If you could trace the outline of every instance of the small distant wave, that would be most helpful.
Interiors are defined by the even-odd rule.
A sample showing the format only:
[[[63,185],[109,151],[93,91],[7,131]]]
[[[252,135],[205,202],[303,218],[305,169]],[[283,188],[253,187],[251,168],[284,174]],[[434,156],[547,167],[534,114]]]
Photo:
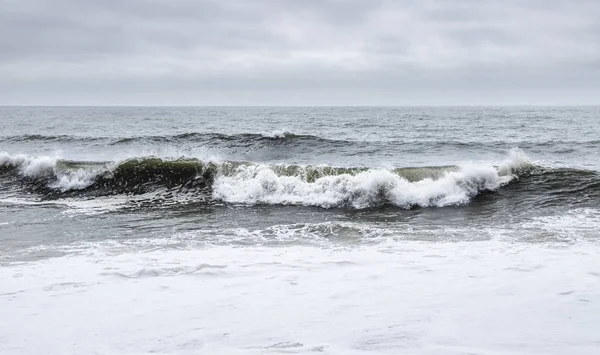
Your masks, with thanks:
[[[287,131],[276,131],[262,134],[256,133],[241,133],[237,134],[209,133],[192,132],[172,135],[164,135],[156,136],[150,135],[126,137],[106,137],[96,136],[92,137],[72,135],[54,135],[32,134],[0,137],[0,141],[15,142],[39,142],[54,143],[61,142],[65,143],[80,142],[103,142],[107,145],[119,145],[135,143],[182,143],[187,142],[211,144],[228,143],[236,143],[242,145],[246,145],[254,143],[276,143],[281,144],[297,142],[344,142],[344,140],[329,139],[313,135],[303,134],[298,134]]]
[[[3,137],[0,137],[0,141],[11,142],[42,142],[51,143],[62,142],[66,143],[75,142],[95,142],[104,140],[107,138],[101,137],[78,136],[72,135],[53,135],[31,134],[25,134],[23,135],[19,135]]]
[[[145,146],[156,147],[179,147],[183,149],[207,149],[230,154],[243,160],[245,155],[251,154],[253,159],[260,159],[260,151],[277,151],[281,149],[289,149],[300,154],[326,154],[333,151],[342,154],[358,155],[379,152],[394,154],[411,154],[426,151],[433,152],[451,150],[476,152],[484,150],[495,151],[516,147],[533,152],[550,150],[555,154],[573,154],[578,149],[591,149],[600,148],[600,140],[568,141],[497,141],[493,140],[481,141],[468,139],[459,141],[417,140],[407,140],[403,139],[376,141],[365,140],[358,137],[353,138],[343,137],[324,137],[308,134],[302,134],[281,130],[264,133],[247,133],[229,134],[209,132],[189,132],[171,135],[147,135],[123,137],[102,136],[56,135],[32,134],[0,137],[0,142],[17,143],[37,143],[67,149],[72,145],[83,147],[94,147],[119,149],[126,148],[130,150]]]
[[[221,141],[226,142],[239,141],[239,142],[264,141],[311,141],[334,142],[357,142],[380,143],[431,144],[438,142],[442,144],[456,146],[470,146],[485,143],[500,145],[527,145],[543,147],[559,145],[573,145],[577,144],[590,145],[600,144],[600,140],[542,140],[512,141],[488,140],[484,142],[477,140],[447,140],[443,141],[433,140],[415,140],[395,139],[379,141],[363,140],[358,137],[351,139],[325,137],[309,134],[302,134],[284,130],[276,130],[271,132],[261,133],[242,133],[230,134],[211,132],[190,132],[168,135],[149,135],[118,137],[120,136],[91,136],[58,134],[60,135],[28,134],[5,136],[0,136],[0,142],[27,142],[31,141],[50,142],[86,142],[104,141],[114,145],[124,144],[134,142],[180,142],[184,141],[199,142]]]
[[[297,134],[285,131],[281,132],[275,132],[268,134],[244,133],[237,134],[207,133],[188,133],[166,136],[155,136],[133,137],[122,138],[111,141],[109,145],[117,145],[140,143],[157,143],[180,144],[191,143],[200,144],[211,148],[220,147],[242,147],[247,148],[251,147],[295,145],[310,144],[335,145],[347,145],[349,141],[329,139],[311,135]]]

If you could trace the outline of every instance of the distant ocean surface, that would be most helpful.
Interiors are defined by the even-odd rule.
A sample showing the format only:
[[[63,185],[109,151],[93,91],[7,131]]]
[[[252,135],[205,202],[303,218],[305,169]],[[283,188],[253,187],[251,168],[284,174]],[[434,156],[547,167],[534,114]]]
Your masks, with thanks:
[[[600,107],[308,107],[290,108],[262,107],[0,107],[0,354],[432,354],[600,354]]]

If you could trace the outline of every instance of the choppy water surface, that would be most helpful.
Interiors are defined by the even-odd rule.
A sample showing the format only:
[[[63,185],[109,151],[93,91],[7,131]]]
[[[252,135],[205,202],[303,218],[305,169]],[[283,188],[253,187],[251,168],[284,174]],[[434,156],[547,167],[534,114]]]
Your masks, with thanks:
[[[342,354],[383,353],[464,354],[596,353],[600,346],[598,235],[600,226],[600,107],[366,108],[4,108],[0,110],[0,311],[14,321],[0,326],[1,353],[123,353],[323,353]]]

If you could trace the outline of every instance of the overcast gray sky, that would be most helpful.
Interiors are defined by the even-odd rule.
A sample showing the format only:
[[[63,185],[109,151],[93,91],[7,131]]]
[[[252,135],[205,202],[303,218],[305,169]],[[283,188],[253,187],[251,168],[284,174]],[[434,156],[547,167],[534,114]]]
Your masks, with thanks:
[[[600,1],[592,0],[168,0],[0,0],[0,104],[83,105],[432,105],[458,104],[600,104]]]

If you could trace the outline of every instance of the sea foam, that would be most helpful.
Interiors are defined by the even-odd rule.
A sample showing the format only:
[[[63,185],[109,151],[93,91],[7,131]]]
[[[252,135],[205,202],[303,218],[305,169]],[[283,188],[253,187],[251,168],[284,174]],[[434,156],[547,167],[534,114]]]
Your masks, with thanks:
[[[309,182],[302,176],[283,176],[276,173],[271,166],[263,164],[239,166],[234,174],[226,176],[218,176],[213,185],[213,198],[233,203],[258,204],[293,204],[326,207],[349,206],[356,208],[364,208],[387,203],[406,208],[416,206],[425,207],[467,204],[473,197],[484,191],[494,191],[517,178],[516,171],[531,163],[521,151],[512,151],[508,158],[497,167],[490,165],[464,164],[456,171],[445,172],[439,179],[427,178],[412,182],[388,169],[376,169],[364,171],[355,175],[347,174],[320,177],[313,182]]]
[[[532,165],[522,151],[513,150],[507,159],[499,164],[485,163],[468,163],[453,167],[435,167],[392,169],[343,168],[310,166],[279,165],[243,162],[209,163],[194,159],[166,160],[148,157],[111,162],[78,162],[64,161],[54,157],[34,157],[22,155],[12,156],[4,152],[0,153],[0,168],[8,169],[20,176],[59,192],[73,191],[97,187],[102,190],[113,189],[112,193],[124,193],[138,191],[149,192],[150,185],[170,187],[196,185],[198,181],[211,189],[212,199],[231,203],[254,204],[272,204],[316,206],[327,208],[338,207],[365,208],[391,204],[402,208],[421,207],[436,207],[467,204],[475,196],[485,191],[494,191],[516,179],[523,168]]]

